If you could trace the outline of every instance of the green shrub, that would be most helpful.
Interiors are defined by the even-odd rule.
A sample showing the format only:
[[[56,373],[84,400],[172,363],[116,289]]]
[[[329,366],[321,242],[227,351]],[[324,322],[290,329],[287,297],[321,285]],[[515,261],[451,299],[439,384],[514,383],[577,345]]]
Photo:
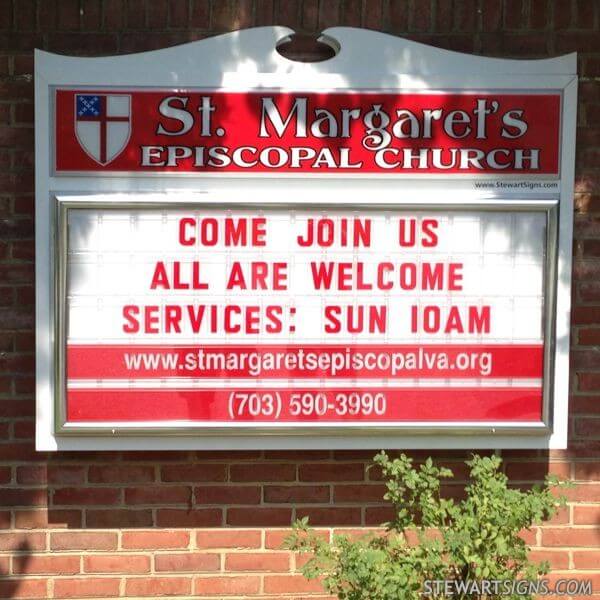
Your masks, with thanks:
[[[508,487],[508,479],[501,471],[501,460],[498,456],[484,457],[476,455],[466,464],[470,467],[470,483],[466,487],[464,500],[457,501],[440,496],[441,481],[454,476],[449,469],[437,467],[430,458],[416,469],[411,459],[404,455],[392,461],[383,451],[373,459],[381,469],[388,489],[383,498],[392,504],[395,515],[383,534],[351,538],[337,534],[330,544],[311,529],[307,519],[298,520],[285,544],[288,549],[312,555],[301,571],[309,579],[321,578],[326,590],[343,600],[397,600],[423,598],[446,598],[442,589],[424,585],[426,581],[472,582],[486,580],[516,581],[525,579],[533,581],[548,572],[548,564],[533,564],[528,557],[528,546],[519,535],[521,531],[550,518],[566,500],[553,494],[553,488],[566,485],[549,475],[544,484],[525,491]],[[499,595],[468,593],[454,598],[499,598]],[[515,594],[501,597],[528,598],[533,596]]]

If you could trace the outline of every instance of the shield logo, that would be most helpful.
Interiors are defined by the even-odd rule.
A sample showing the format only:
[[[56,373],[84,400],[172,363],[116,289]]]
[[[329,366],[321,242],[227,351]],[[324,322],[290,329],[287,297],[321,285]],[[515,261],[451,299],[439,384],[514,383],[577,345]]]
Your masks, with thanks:
[[[125,148],[129,139],[131,131],[131,96],[123,94],[118,95],[98,94],[75,94],[75,132],[80,145],[93,160],[104,166],[114,160]]]

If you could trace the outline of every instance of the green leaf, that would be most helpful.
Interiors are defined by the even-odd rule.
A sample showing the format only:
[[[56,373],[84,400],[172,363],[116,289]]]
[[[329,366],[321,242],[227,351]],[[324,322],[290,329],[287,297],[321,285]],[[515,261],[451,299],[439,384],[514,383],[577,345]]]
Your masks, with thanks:
[[[393,460],[383,451],[374,458],[374,463],[382,472],[386,487],[385,499],[392,505],[395,517],[386,525],[386,534],[359,538],[335,536],[330,545],[311,528],[306,518],[295,521],[291,535],[285,540],[285,547],[295,552],[309,553],[311,557],[301,570],[308,579],[321,578],[326,591],[343,600],[414,600],[421,597],[425,579],[451,579],[460,581],[474,577],[496,579],[534,578],[547,572],[548,565],[529,561],[527,544],[519,537],[520,532],[549,518],[565,499],[556,493],[556,488],[566,487],[565,483],[549,476],[543,486],[524,491],[511,487],[508,479],[502,471],[502,461],[498,456],[482,457],[475,454],[467,461],[470,471],[470,481],[465,490],[465,497],[459,501],[443,498],[440,492],[442,480],[453,477],[450,469],[438,468],[430,457],[416,468],[412,459],[403,454]],[[406,541],[417,539],[417,544]]]

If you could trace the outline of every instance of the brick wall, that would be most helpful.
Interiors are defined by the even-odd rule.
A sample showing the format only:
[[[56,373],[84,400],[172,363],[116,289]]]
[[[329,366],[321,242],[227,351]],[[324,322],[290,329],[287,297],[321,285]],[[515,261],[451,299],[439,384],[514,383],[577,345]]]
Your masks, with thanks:
[[[568,451],[536,452],[504,451],[507,472],[516,482],[532,482],[550,471],[577,481],[568,506],[551,523],[528,536],[537,556],[549,559],[555,570],[592,578],[600,594],[600,265],[600,4],[595,0],[212,0],[0,0],[0,598],[49,598],[187,596],[251,598],[267,596],[280,599],[324,598],[317,587],[297,574],[298,560],[279,548],[286,528],[294,517],[307,515],[329,535],[333,530],[379,524],[388,514],[380,500],[383,487],[365,471],[371,452],[153,452],[40,454],[34,451],[34,230],[32,49],[38,47],[62,53],[91,55],[121,53],[158,48],[253,25],[282,24],[309,33],[340,24],[378,29],[450,49],[508,57],[544,57],[578,50],[580,79],[577,165],[570,444]],[[442,455],[464,478],[463,451]]]

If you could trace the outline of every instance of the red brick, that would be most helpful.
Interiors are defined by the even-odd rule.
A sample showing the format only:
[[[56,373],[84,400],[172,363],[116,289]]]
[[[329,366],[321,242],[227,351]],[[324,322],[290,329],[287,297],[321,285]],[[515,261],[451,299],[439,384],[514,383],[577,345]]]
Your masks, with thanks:
[[[204,29],[209,27],[210,9],[210,0],[192,0],[190,14],[189,25],[195,28],[199,28]]]
[[[511,462],[506,464],[506,474],[511,480],[524,481],[543,481],[547,474],[556,475],[562,479],[566,479],[570,477],[570,463],[556,462],[549,463],[547,462],[535,462],[529,461],[527,462]]]
[[[129,554],[99,555],[89,555],[83,557],[83,570],[87,573],[108,573],[131,574],[142,574],[150,572],[151,561],[150,556],[144,555],[137,555]]]
[[[289,571],[290,567],[290,554],[282,552],[270,552],[252,553],[236,552],[225,555],[225,571],[253,572],[258,571],[285,572]]]
[[[312,463],[299,466],[299,477],[300,481],[360,481],[364,481],[364,465],[360,463]]]
[[[33,142],[33,130],[28,127],[4,127],[0,126],[0,145],[3,146],[17,147],[22,146],[31,146]]]
[[[85,466],[56,465],[50,464],[47,468],[47,476],[49,484],[83,484],[85,480]]]
[[[232,465],[230,468],[230,477],[232,481],[243,482],[249,482],[294,481],[296,478],[296,466],[292,464],[261,463],[257,464],[253,464],[251,468],[246,465]]]
[[[216,508],[195,509],[157,509],[157,526],[162,527],[188,527],[195,528],[199,527],[220,526],[223,520],[223,511],[221,507]]]
[[[594,418],[587,416],[589,417],[579,417],[574,420],[574,431],[577,436],[590,437],[600,437],[600,418]]]
[[[101,0],[83,0],[81,11],[81,16],[83,29],[88,30],[100,30],[102,19],[102,5]]]
[[[409,29],[412,31],[429,31],[431,28],[432,13],[431,12],[431,4],[426,2],[413,3],[411,12],[409,14]]]
[[[12,2],[4,2],[0,4],[0,29],[8,29],[12,28],[13,24],[13,18],[14,14]]]
[[[48,39],[47,48],[54,52],[74,54],[97,55],[109,55],[116,54],[118,47],[118,39],[115,34],[80,32],[55,32],[48,34]]]
[[[261,500],[261,488],[258,486],[203,486],[195,488],[194,493],[196,504],[228,504],[232,505],[259,504]]]
[[[572,321],[575,325],[585,325],[600,323],[600,307],[596,306],[575,306],[573,310]]]
[[[77,528],[81,526],[82,522],[82,511],[79,509],[51,509],[31,510],[28,509],[24,510],[15,510],[15,527],[19,529],[31,529],[50,528],[54,529],[69,528]]]
[[[309,521],[312,525],[319,526],[346,525],[361,525],[361,511],[360,507],[336,507],[299,507],[296,512],[298,518],[309,517]]]
[[[335,26],[339,23],[340,4],[339,0],[331,0],[328,2],[323,2],[319,3],[318,12],[318,26],[320,29],[324,29]],[[373,5],[378,2],[373,1]]]
[[[153,524],[153,517],[151,509],[122,509],[110,508],[108,509],[88,509],[86,512],[86,526],[93,528],[120,528],[151,527]]]
[[[334,488],[334,502],[352,503],[373,502],[382,502],[384,494],[386,490],[385,486],[381,485],[355,484],[357,485],[336,485]]]
[[[597,32],[561,32],[556,34],[555,47],[557,52],[561,53],[576,52],[594,52],[596,53],[600,51],[600,41],[598,38]]]
[[[600,328],[592,327],[594,328],[582,328],[579,330],[578,341],[580,345],[600,345]],[[588,294],[593,292],[594,295],[598,294],[598,298],[600,301],[600,284],[589,283],[591,284],[582,284],[580,287],[580,294]]]
[[[34,109],[33,104],[29,103],[21,103],[15,105],[14,110],[14,117],[16,123],[34,123]],[[21,258],[34,258],[31,256],[21,256]],[[30,160],[27,166],[33,164]],[[14,255],[15,258],[19,258],[19,256]]]
[[[150,466],[126,465],[116,465],[90,466],[88,476],[90,483],[145,483],[154,481],[154,467]]]
[[[571,501],[574,502],[600,502],[600,484],[592,483],[577,483],[574,488],[563,490],[561,490],[561,494]]]
[[[537,563],[544,562],[548,562],[551,569],[569,569],[569,556],[568,552],[562,551],[555,551],[537,550],[529,552],[529,559]]]
[[[393,520],[395,513],[394,509],[388,506],[381,506],[379,507],[368,507],[365,512],[365,525],[370,526],[378,526],[386,522]]]
[[[61,488],[54,490],[52,497],[52,502],[54,506],[63,505],[105,505],[116,504],[120,502],[121,494],[121,490],[116,488],[104,488],[79,487],[75,488]]]
[[[0,467],[0,484],[5,484],[10,483],[12,475],[12,471],[10,467]]]
[[[170,0],[168,5],[169,21],[169,27],[186,27],[189,21],[189,7],[187,2],[180,2],[177,0]]]
[[[196,532],[196,546],[201,549],[236,548],[244,549],[245,548],[259,548],[261,543],[261,532],[256,530],[234,530],[222,529],[220,530],[209,530]]]
[[[228,525],[245,527],[266,526],[278,526],[290,524],[292,516],[291,508],[270,508],[255,507],[251,508],[231,508],[227,509],[226,521]]]
[[[95,598],[104,597],[119,597],[120,580],[115,578],[94,578],[84,577],[86,578],[68,579],[54,579],[54,598],[82,598],[91,597]]]
[[[34,48],[43,46],[43,38],[41,34],[35,33],[12,32],[10,33],[4,33],[0,34],[0,50],[5,51],[18,51],[16,52],[30,51]]]
[[[553,517],[544,523],[544,526],[549,526],[564,525],[570,523],[570,512],[569,507],[559,507]]]
[[[592,462],[575,462],[575,481],[600,481],[600,464],[597,460]]]
[[[323,587],[318,581],[308,580],[300,575],[268,575],[264,577],[264,590],[266,594],[313,593],[323,592]]]
[[[147,27],[154,28],[163,29],[167,27],[169,5],[165,2],[151,2],[146,4],[147,20]]]
[[[597,395],[575,395],[569,401],[569,410],[572,415],[581,414],[586,414],[595,413],[600,414],[600,397]]]
[[[78,0],[62,0],[57,4],[58,12],[58,29],[78,29],[80,22],[80,6]]]
[[[592,550],[582,551],[573,551],[573,561],[575,569],[598,569],[598,551],[596,547]]]
[[[255,19],[254,26],[260,26],[269,25],[274,22],[274,0],[257,0],[255,6]],[[173,0],[174,2],[177,0]]]
[[[47,503],[47,493],[46,489],[14,488],[9,488],[5,487],[0,494],[0,506],[45,506]]]
[[[264,502],[269,503],[325,503],[329,502],[330,494],[330,490],[328,486],[300,485],[278,485],[270,486],[268,485],[264,487]]]
[[[38,28],[44,32],[56,29],[57,19],[57,7],[55,2],[42,2],[38,4]]]
[[[519,537],[529,546],[537,546],[537,537],[538,529],[535,527],[530,528],[532,529],[523,530],[519,533]],[[541,545],[546,545],[545,543]]]
[[[191,578],[175,577],[149,577],[147,578],[136,578],[126,580],[126,584],[125,591],[127,595],[136,596],[158,596],[162,597],[171,596],[188,596],[191,592],[192,581]]]
[[[174,465],[166,465],[161,468],[161,479],[165,482],[183,482],[187,483],[198,482],[217,482],[226,480],[226,465],[216,463],[214,464],[196,464]]]
[[[5,598],[17,599],[24,598],[41,598],[48,599],[47,583],[47,579],[26,579],[21,578],[12,580],[7,579],[0,580],[0,597]]]
[[[571,350],[571,368],[576,371],[580,371],[583,369],[597,369],[600,365],[600,353],[594,348],[588,348],[585,350]]]
[[[548,4],[547,0],[530,0],[530,27],[533,29],[544,29],[547,25],[549,20],[550,14],[548,10]]]
[[[155,571],[184,572],[207,572],[218,571],[220,568],[220,555],[215,553],[180,553],[176,554],[157,554],[155,557]]]
[[[260,577],[256,576],[239,576],[209,577],[199,577],[194,579],[194,594],[198,596],[238,596],[250,594],[257,594],[260,586]]]
[[[505,0],[505,13],[504,18],[505,26],[510,29],[518,29],[526,27],[525,13],[525,9],[523,0]]]
[[[130,0],[127,4],[127,26],[130,28],[143,28],[146,24],[146,3],[142,0]]]
[[[42,533],[29,533],[19,532],[12,533],[4,532],[0,532],[0,551],[9,552],[29,552],[45,550],[46,546],[46,534]]]
[[[127,488],[125,491],[125,503],[130,504],[187,504],[191,501],[192,492],[191,488],[186,486],[146,486],[148,487]]]
[[[576,525],[596,525],[600,524],[600,505],[595,505],[587,506],[574,506],[574,518],[573,523]]]
[[[122,535],[122,547],[125,549],[164,549],[187,548],[189,544],[190,536],[189,532],[176,530],[170,531],[161,530],[163,531],[125,531]]]
[[[584,240],[583,243],[583,252],[584,256],[588,257],[592,257],[596,258],[596,257],[600,256],[600,240]]]
[[[542,544],[545,546],[583,546],[598,547],[600,544],[600,528],[573,528],[566,527],[562,528],[546,528],[542,529]]]
[[[121,34],[121,51],[127,53],[148,51],[160,49],[180,44],[191,41],[189,33],[181,31],[171,31],[167,32],[159,31],[141,31],[137,32],[129,32]]]
[[[16,439],[24,439],[33,440],[35,435],[35,423],[31,421],[19,421],[14,423],[13,424],[13,437]],[[8,429],[8,423],[5,423],[0,430],[2,439],[8,439],[4,435],[4,428]]]
[[[554,4],[554,21],[555,29],[564,29],[568,28],[571,24],[572,20],[572,2],[559,2]]]
[[[50,574],[63,575],[72,575],[80,573],[80,560],[79,556],[39,556],[28,554],[26,555],[15,555],[13,558],[13,573],[17,574],[32,575]]]
[[[53,532],[50,536],[50,546],[51,550],[59,551],[64,550],[116,550],[117,544],[117,534],[105,532],[100,533],[90,532]]]
[[[579,390],[584,392],[591,391],[600,391],[600,373],[586,373],[577,373],[578,381],[578,386]]]
[[[35,335],[31,332],[17,332],[15,335],[15,349],[18,351],[27,351],[31,352],[35,351]]]
[[[19,0],[14,6],[14,18],[15,28],[20,31],[35,30],[36,26],[36,8],[34,0]]]

